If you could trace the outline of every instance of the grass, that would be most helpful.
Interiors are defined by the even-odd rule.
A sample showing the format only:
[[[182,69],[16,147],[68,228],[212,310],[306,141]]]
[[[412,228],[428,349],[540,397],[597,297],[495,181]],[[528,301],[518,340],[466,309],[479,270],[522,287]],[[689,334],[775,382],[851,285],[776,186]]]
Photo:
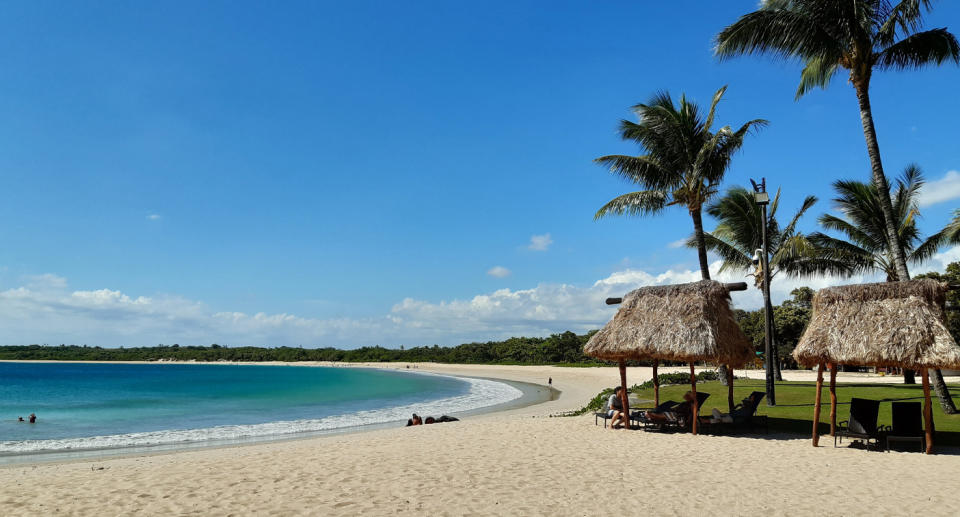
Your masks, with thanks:
[[[815,397],[815,382],[777,382],[776,387],[777,407],[768,407],[764,398],[756,414],[768,416],[771,432],[783,432],[810,435]],[[923,401],[922,385],[847,383],[838,383],[836,390],[838,403],[837,412],[837,422],[846,420],[849,414],[849,400],[855,397],[882,401],[878,421],[879,425],[889,425],[891,421],[891,401]],[[960,415],[947,415],[943,413],[935,393],[931,393],[936,432],[936,444],[960,446]],[[701,409],[701,414],[709,414],[713,407],[727,413],[727,387],[716,381],[697,383],[697,390],[711,394]],[[765,391],[764,380],[736,379],[733,399],[738,403],[754,391]],[[821,434],[829,433],[830,405],[828,382],[825,381],[822,393]],[[682,399],[683,394],[691,388],[688,384],[662,386],[660,390],[661,401]],[[641,399],[653,399],[653,389],[631,390]],[[955,401],[960,401],[960,386],[950,385],[949,389]]]

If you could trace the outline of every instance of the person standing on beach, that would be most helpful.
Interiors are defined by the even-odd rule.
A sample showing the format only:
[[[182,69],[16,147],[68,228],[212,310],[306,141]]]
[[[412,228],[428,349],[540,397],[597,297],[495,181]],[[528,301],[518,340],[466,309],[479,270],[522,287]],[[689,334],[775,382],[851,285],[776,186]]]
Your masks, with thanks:
[[[552,377],[548,377],[548,385],[551,385],[552,387]]]

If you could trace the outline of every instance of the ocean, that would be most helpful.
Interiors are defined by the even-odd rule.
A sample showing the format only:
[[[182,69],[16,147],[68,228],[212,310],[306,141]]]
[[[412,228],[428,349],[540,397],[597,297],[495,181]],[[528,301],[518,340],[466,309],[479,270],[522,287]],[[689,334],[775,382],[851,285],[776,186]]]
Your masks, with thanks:
[[[403,423],[414,413],[435,416],[473,410],[518,399],[523,393],[511,385],[490,380],[452,377],[415,372],[358,368],[240,365],[47,363],[0,363],[0,456],[47,452],[65,452],[132,447],[166,446],[250,440],[345,429],[374,424]],[[21,416],[26,420],[31,412],[38,416],[35,425],[16,421]]]

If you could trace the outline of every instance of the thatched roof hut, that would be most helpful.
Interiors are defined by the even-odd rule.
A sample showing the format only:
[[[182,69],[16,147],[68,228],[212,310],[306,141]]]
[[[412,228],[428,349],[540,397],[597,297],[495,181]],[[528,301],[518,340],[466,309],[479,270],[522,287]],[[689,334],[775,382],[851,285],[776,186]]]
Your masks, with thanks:
[[[928,455],[933,449],[933,422],[928,369],[960,366],[960,349],[945,325],[945,302],[947,285],[931,279],[913,281],[839,286],[820,290],[814,298],[811,321],[794,351],[794,359],[803,366],[818,365],[813,425],[813,445],[818,447],[821,394],[824,367],[830,366],[831,436],[836,433],[836,373],[838,365],[896,366],[921,371],[924,396],[923,410],[926,448]]]
[[[835,364],[870,366],[894,366],[920,370],[927,368],[960,367],[960,349],[944,324],[946,285],[931,279],[913,281],[839,286],[819,290],[813,301],[813,316],[794,352],[794,358],[800,365]]]
[[[683,362],[710,361],[740,368],[754,357],[753,347],[741,330],[731,309],[728,287],[719,282],[709,280],[686,284],[644,287],[626,294],[618,312],[584,347],[584,354],[604,360],[662,360]]]

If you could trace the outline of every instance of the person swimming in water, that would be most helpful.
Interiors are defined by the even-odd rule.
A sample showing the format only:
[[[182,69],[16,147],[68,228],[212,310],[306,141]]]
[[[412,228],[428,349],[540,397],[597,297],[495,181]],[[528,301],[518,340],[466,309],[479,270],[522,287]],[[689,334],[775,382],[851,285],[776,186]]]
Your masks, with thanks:
[[[36,423],[36,419],[37,419],[36,415],[33,413],[32,412],[29,416],[29,423],[34,424],[32,423]]]

